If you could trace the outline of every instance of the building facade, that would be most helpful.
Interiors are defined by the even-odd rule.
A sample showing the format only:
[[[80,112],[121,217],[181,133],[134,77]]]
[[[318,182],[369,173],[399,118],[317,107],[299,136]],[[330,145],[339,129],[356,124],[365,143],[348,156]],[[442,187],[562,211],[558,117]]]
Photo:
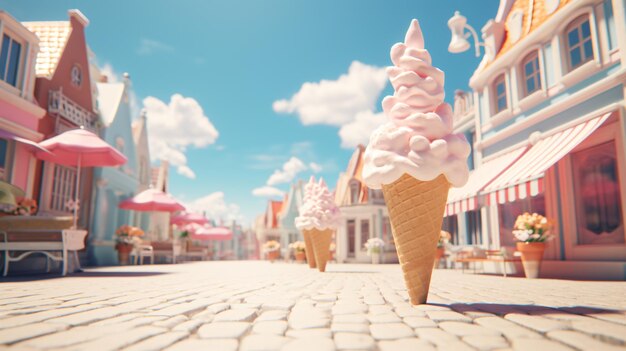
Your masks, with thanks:
[[[450,191],[444,224],[447,228],[472,238],[472,243],[491,248],[514,247],[512,230],[516,217],[523,212],[539,212],[553,221],[554,240],[549,242],[542,270],[544,276],[614,279],[624,279],[626,275],[626,232],[624,228],[626,185],[626,127],[624,121],[624,100],[626,76],[626,34],[625,3],[621,0],[502,0],[496,18],[485,25],[482,30],[485,43],[485,56],[469,81],[472,90],[467,107],[456,110],[455,129],[469,133],[473,142],[472,163],[474,167],[467,185]]]
[[[299,212],[302,205],[303,200],[304,184],[302,180],[298,180],[297,182],[291,185],[289,191],[285,197],[282,207],[277,216],[277,220],[281,231],[281,237],[280,242],[282,248],[288,248],[288,245],[294,242],[304,240],[301,232],[295,225],[295,218],[299,216]]]
[[[365,148],[359,145],[354,152],[344,173],[340,174],[335,191],[335,201],[341,212],[341,223],[335,234],[336,251],[335,255],[337,262],[371,262],[371,258],[367,254],[364,246],[369,238],[381,238],[385,243],[384,251],[381,257],[382,263],[397,263],[398,261],[388,213],[384,198],[381,190],[369,189],[362,180],[363,156]]]
[[[0,77],[0,180],[14,184],[26,192],[26,197],[32,198],[36,187],[35,176],[37,161],[33,154],[34,144],[43,140],[44,135],[38,131],[41,118],[45,115],[45,110],[37,104],[34,96],[35,84],[35,65],[39,43],[39,38],[7,13],[0,10]]]

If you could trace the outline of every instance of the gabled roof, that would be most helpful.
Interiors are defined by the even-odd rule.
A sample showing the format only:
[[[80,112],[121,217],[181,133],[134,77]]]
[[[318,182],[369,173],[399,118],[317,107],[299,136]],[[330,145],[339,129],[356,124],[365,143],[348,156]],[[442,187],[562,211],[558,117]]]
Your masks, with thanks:
[[[276,201],[270,200],[270,203],[269,203],[271,211],[271,223],[269,223],[268,227],[273,228],[278,228],[278,214],[280,211],[283,205],[283,201]]]
[[[505,21],[505,37],[502,45],[496,57],[496,59],[502,55],[532,32],[538,28],[547,20],[572,0],[560,0],[555,10],[549,14],[545,8],[550,1],[542,0],[516,0],[511,7]],[[514,29],[509,27],[513,24],[512,17],[522,14],[521,29],[521,33],[517,39],[509,33]]]
[[[35,68],[37,77],[45,77],[50,78],[54,72],[70,35],[72,29],[69,21],[46,21],[42,22],[21,22],[25,27],[39,37],[39,51],[37,55]]]
[[[358,145],[349,162],[345,173],[342,173],[339,177],[336,188],[336,194],[335,199],[337,206],[354,205],[351,203],[350,188],[350,183],[354,180],[358,181],[359,187],[358,204],[366,203],[368,200],[368,188],[364,183],[362,179],[363,161],[363,156],[365,149],[363,145]]]
[[[103,123],[108,127],[114,120],[116,115],[124,94],[125,84],[123,83],[97,83],[98,95],[97,102],[98,100],[98,106]]]

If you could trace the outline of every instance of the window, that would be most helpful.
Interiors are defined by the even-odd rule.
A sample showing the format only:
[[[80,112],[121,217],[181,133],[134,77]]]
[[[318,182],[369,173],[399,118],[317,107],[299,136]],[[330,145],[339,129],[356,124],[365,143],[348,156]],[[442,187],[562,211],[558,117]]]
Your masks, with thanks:
[[[3,180],[7,181],[8,176],[9,172],[8,173],[9,159],[9,145],[8,140],[4,139],[0,139],[0,179]]]
[[[534,92],[541,89],[540,66],[539,67],[538,52],[536,51],[527,56],[522,62],[523,78],[524,92],[524,96],[528,96]]]
[[[2,40],[2,45],[0,51],[0,79],[17,88],[17,80],[19,67],[21,48],[21,44],[6,34],[4,34]]]
[[[506,109],[507,109],[507,102],[506,85],[505,78],[504,74],[499,75],[493,83],[494,101],[495,113],[498,113]]]
[[[569,66],[570,71],[589,61],[593,60],[594,56],[593,51],[589,19],[587,15],[584,15],[573,21],[567,28],[565,32],[566,36],[567,53]]]
[[[385,246],[388,250],[391,249],[391,251],[395,251],[395,245],[394,238],[392,233],[391,224],[389,217],[385,216],[382,220],[383,227],[382,225],[383,234],[382,232],[383,240],[385,242]]]
[[[350,257],[355,257],[355,228],[356,230],[355,220],[348,220],[347,223],[348,251],[347,256]]]
[[[545,197],[543,193],[536,196],[532,197],[531,196],[511,202],[502,204],[498,204],[500,243],[501,246],[513,247],[516,245],[516,241],[512,233],[517,216],[526,212],[532,213],[534,212],[546,216],[546,210]]]
[[[358,180],[351,180],[350,183],[350,204],[352,205],[357,204],[359,203],[360,191],[360,184]]]
[[[66,212],[70,212],[70,210],[67,206],[69,200],[74,200],[74,196],[76,176],[76,169],[58,165],[55,164],[51,199],[50,202],[50,209],[55,211]]]
[[[578,244],[584,245],[621,244],[625,243],[622,213],[622,205],[620,193],[620,185],[617,167],[617,159],[615,141],[611,141],[572,154],[572,160],[576,213],[578,233]]]
[[[465,212],[467,229],[466,234],[466,243],[472,245],[482,244],[481,228],[482,224],[480,210],[469,211]]]
[[[71,70],[71,83],[77,87],[80,87],[82,83],[82,72],[79,66],[75,65],[74,65]]]
[[[444,230],[450,233],[452,237],[450,243],[452,244],[459,245],[460,243],[459,236],[458,223],[458,219],[457,215],[453,215],[451,216],[447,216],[443,218],[442,226],[442,230]]]
[[[364,250],[365,248],[364,246],[366,242],[370,239],[370,233],[369,220],[361,220],[361,249]]]
[[[384,196],[381,189],[370,189],[369,192],[370,202],[374,204],[385,204]]]

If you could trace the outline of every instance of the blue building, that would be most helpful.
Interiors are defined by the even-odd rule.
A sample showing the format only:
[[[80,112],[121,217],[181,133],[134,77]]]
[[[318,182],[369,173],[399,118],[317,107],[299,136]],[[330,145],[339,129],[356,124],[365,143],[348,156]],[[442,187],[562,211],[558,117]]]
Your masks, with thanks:
[[[115,250],[115,230],[124,224],[135,225],[141,224],[141,216],[134,216],[131,211],[122,210],[118,208],[119,202],[136,194],[140,185],[140,170],[133,133],[131,126],[132,120],[130,101],[130,93],[131,85],[129,76],[124,73],[123,82],[112,83],[106,82],[106,77],[100,79],[101,83],[97,83],[98,97],[98,107],[104,127],[101,137],[108,143],[113,146],[127,157],[128,161],[124,166],[116,167],[96,168],[94,176],[95,200],[89,238],[89,255],[91,263],[97,265],[110,265],[117,264],[117,254]]]

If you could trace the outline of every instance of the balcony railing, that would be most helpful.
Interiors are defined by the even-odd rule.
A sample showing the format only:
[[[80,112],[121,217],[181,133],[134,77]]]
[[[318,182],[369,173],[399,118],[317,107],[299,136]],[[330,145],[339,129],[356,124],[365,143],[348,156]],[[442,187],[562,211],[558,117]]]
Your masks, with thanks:
[[[83,126],[84,128],[93,132],[97,132],[97,117],[95,113],[90,112],[73,101],[63,94],[61,90],[49,91],[49,98],[48,111],[61,117],[78,127]]]
[[[455,91],[454,104],[453,119],[455,124],[463,120],[470,115],[474,113],[474,103],[473,94],[460,90]]]

